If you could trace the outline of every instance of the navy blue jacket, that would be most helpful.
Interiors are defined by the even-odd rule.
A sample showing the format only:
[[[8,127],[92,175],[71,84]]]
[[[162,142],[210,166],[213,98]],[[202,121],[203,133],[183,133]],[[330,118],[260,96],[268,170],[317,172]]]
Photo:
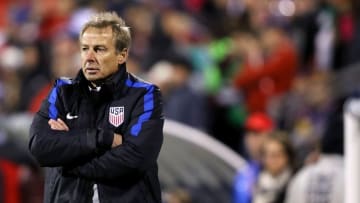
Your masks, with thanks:
[[[54,203],[67,202],[91,202],[93,194],[93,184],[97,184],[100,202],[120,202],[125,203],[150,202],[161,202],[160,186],[158,178],[157,159],[163,140],[163,126],[162,103],[160,92],[156,86],[141,81],[127,72],[125,64],[119,66],[119,71],[102,84],[100,91],[92,91],[81,70],[75,80],[63,79],[57,79],[55,84],[47,99],[43,101],[41,108],[34,118],[30,131],[29,149],[41,166],[46,167],[45,191],[44,202]],[[60,118],[68,125],[70,131],[57,131],[49,128],[48,120]],[[124,142],[116,148],[111,148],[114,132],[121,134]]]

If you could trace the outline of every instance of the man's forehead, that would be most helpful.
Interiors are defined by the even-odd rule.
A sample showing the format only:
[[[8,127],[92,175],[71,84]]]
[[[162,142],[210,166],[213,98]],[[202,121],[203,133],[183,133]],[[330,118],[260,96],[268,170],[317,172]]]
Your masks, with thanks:
[[[82,35],[81,40],[82,38],[81,42],[84,38],[111,38],[113,37],[113,33],[111,27],[100,28],[90,27],[85,30],[85,31]]]

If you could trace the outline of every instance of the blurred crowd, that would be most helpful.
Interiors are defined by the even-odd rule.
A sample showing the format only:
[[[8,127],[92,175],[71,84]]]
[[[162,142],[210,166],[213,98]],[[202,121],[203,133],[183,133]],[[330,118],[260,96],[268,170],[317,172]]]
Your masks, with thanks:
[[[186,0],[179,1],[163,0],[60,0],[0,0],[0,116],[4,117],[15,114],[35,114],[57,77],[74,77],[80,69],[79,58],[78,35],[82,25],[96,11],[111,10],[120,14],[130,27],[133,40],[127,65],[128,71],[156,84],[161,88],[164,99],[164,111],[166,118],[181,122],[207,132],[249,160],[249,166],[238,174],[234,182],[234,202],[270,203],[287,201],[293,203],[300,198],[289,200],[286,194],[292,192],[291,198],[308,192],[311,197],[304,202],[327,202],[316,194],[324,194],[332,188],[317,187],[318,181],[325,185],[342,184],[342,122],[341,118],[344,100],[359,86],[356,76],[360,74],[360,2],[356,0]],[[18,168],[18,182],[25,194],[31,193],[33,197],[41,196],[41,191],[25,189],[31,179],[27,177],[41,176],[41,172],[25,153],[20,160],[2,155],[0,159],[0,169]],[[5,147],[11,138],[4,129],[0,129],[0,147]],[[334,162],[339,166],[331,171],[318,169]],[[170,202],[191,202],[190,198],[181,192],[184,201],[168,198]],[[0,182],[6,183],[5,172],[0,174]],[[22,202],[37,202],[25,198]],[[311,179],[317,172],[319,177]],[[304,185],[305,178],[309,185]]]

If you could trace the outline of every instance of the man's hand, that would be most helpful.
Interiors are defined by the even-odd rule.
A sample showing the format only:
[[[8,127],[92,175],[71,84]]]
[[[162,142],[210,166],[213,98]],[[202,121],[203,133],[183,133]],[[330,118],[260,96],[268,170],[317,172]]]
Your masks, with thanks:
[[[51,129],[55,130],[64,131],[69,131],[69,129],[65,122],[63,121],[59,118],[57,120],[51,119],[48,121],[49,126],[50,124]]]
[[[57,120],[51,119],[48,122],[49,126],[50,124],[51,129],[55,130],[64,131],[69,131],[69,129],[65,122],[58,118]],[[116,147],[122,144],[122,135],[114,133],[113,143],[112,144],[112,148]]]
[[[113,138],[112,148],[114,148],[122,144],[122,136],[119,134],[114,133],[114,140]]]

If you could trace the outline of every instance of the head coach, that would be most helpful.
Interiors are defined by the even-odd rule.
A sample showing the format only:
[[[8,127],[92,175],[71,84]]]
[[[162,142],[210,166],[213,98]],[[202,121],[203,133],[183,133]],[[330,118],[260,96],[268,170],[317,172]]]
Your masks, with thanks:
[[[69,202],[73,203],[103,202],[107,203],[116,202],[126,203],[161,202],[160,186],[158,176],[157,160],[163,140],[163,128],[162,101],[159,89],[155,86],[140,80],[126,71],[126,64],[131,38],[130,32],[124,21],[116,13],[105,12],[94,15],[84,26],[80,34],[81,69],[75,79],[61,78],[56,80],[53,88],[35,116],[31,125],[29,147],[30,151],[42,167],[46,167],[44,203],[54,203]]]

